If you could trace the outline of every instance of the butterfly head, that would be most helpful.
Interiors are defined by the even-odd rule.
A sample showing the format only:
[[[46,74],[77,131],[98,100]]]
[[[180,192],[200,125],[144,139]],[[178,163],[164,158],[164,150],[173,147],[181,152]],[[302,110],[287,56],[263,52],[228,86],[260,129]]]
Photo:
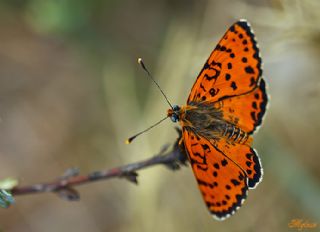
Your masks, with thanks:
[[[172,121],[173,122],[178,122],[180,119],[180,112],[181,108],[177,105],[173,105],[172,109],[169,109],[167,115]]]

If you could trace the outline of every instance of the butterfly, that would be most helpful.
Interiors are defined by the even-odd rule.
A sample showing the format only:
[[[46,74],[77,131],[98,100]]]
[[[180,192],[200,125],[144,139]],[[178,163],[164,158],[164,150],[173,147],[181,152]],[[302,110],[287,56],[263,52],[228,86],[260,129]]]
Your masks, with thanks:
[[[126,140],[127,144],[131,143],[136,137],[148,131],[168,118],[175,122],[179,122],[182,128],[182,135],[179,144],[187,154],[201,193],[209,211],[216,220],[223,220],[231,216],[240,208],[247,196],[248,189],[253,189],[261,182],[263,173],[260,159],[257,153],[251,146],[253,140],[252,136],[262,123],[268,100],[265,81],[262,77],[262,64],[257,43],[250,25],[246,20],[239,20],[229,28],[212,52],[198,76],[191,90],[185,106],[172,105],[167,98],[144,64],[140,57],[138,61],[151,79],[159,89],[170,107],[165,118],[146,129]]]
[[[248,189],[253,189],[261,182],[263,173],[261,162],[257,153],[252,147],[252,136],[261,124],[265,113],[268,100],[265,81],[262,77],[261,60],[257,43],[250,25],[246,20],[239,20],[229,28],[212,52],[198,76],[191,90],[185,106],[174,105],[166,114],[174,122],[179,122],[182,128],[182,138],[180,142],[185,148],[201,193],[209,211],[215,219],[223,220],[234,214],[243,203],[247,196]]]

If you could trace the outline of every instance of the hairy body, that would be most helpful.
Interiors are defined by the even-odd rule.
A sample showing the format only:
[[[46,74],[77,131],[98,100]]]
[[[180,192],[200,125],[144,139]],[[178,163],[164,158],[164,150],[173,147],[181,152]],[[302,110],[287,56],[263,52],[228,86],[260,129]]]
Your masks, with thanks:
[[[248,133],[243,130],[239,127],[230,122],[226,121],[223,117],[223,112],[219,109],[222,103],[216,102],[217,103],[199,102],[201,103],[194,102],[190,102],[188,105],[180,107],[179,106],[175,106],[171,109],[168,110],[168,116],[174,121],[179,121],[182,127],[193,132],[197,135],[202,136],[206,138],[210,141],[214,143],[220,139],[225,138],[229,143],[250,144],[251,138]]]

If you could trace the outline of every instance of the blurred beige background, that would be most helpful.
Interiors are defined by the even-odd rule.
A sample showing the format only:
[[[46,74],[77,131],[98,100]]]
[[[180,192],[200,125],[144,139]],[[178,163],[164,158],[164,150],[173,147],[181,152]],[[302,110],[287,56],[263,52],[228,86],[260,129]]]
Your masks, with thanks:
[[[291,220],[296,219],[318,223],[318,227],[309,231],[320,230],[320,165],[319,158],[320,104],[320,0],[262,0],[256,1],[214,0],[161,1],[99,0],[92,1],[76,0],[31,0],[25,1],[1,0],[0,6],[0,178],[17,177],[22,185],[51,180],[59,176],[69,167],[79,167],[82,173],[125,164],[147,158],[157,153],[165,143],[173,143],[177,136],[172,123],[168,121],[139,138],[129,147],[122,142],[129,136],[163,117],[168,107],[159,92],[136,63],[136,59],[141,56],[172,102],[178,104],[185,104],[190,89],[205,60],[227,28],[239,18],[246,18],[252,25],[259,42],[264,63],[264,76],[269,85],[271,101],[263,127],[255,137],[254,146],[259,152],[264,168],[264,179],[257,189],[250,192],[246,202],[236,215],[223,222],[218,222],[212,219],[203,203],[190,167],[172,172],[160,166],[141,171],[138,186],[116,179],[79,187],[81,202],[66,202],[51,194],[32,195],[17,197],[15,205],[8,209],[0,209],[0,231],[121,231],[298,231],[287,227]]]

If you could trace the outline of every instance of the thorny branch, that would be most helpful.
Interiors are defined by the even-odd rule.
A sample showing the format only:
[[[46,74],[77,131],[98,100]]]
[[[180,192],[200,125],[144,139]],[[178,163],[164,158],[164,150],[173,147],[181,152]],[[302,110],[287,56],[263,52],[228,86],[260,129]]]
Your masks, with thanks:
[[[124,178],[136,184],[138,183],[137,177],[138,177],[137,171],[153,166],[161,164],[172,170],[176,170],[180,168],[181,165],[186,165],[187,157],[184,150],[179,145],[179,141],[181,137],[181,132],[178,128],[179,137],[170,151],[167,151],[168,145],[156,155],[151,158],[138,162],[129,164],[122,166],[100,171],[95,171],[86,175],[79,175],[79,171],[76,169],[68,169],[64,175],[58,179],[50,182],[24,186],[16,186],[11,191],[12,195],[16,196],[21,195],[39,193],[50,192],[57,193],[62,198],[68,200],[79,200],[79,193],[74,188],[75,186],[87,184],[100,180],[106,180],[117,177],[120,178]]]

